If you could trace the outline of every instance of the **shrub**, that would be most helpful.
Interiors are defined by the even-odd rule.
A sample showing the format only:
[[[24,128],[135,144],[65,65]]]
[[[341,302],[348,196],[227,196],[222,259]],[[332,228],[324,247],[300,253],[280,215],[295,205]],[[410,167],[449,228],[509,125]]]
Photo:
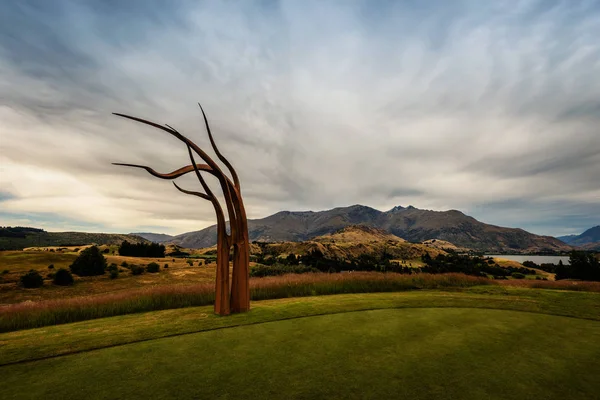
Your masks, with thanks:
[[[74,279],[70,271],[64,268],[60,268],[54,275],[53,283],[56,285],[64,286],[68,286],[73,285],[74,281]]]
[[[119,274],[119,271],[117,270],[110,270],[110,279],[114,279],[118,278]]]
[[[109,248],[105,248],[102,252],[102,253],[107,254],[110,252]]]
[[[168,264],[164,264],[164,268],[167,269],[169,268],[169,265]]]
[[[524,274],[515,272],[511,274],[512,277],[516,279],[524,279],[526,276]]]
[[[28,272],[20,277],[20,282],[23,287],[28,288],[37,288],[42,286],[43,284],[43,277],[36,271],[32,269]]]
[[[3,270],[2,274],[8,274],[10,271],[8,269],[4,269],[6,270]]]
[[[122,267],[127,268],[129,267],[129,264],[125,261],[124,260],[121,264]]]
[[[189,266],[193,266],[193,261],[189,259],[185,261],[187,262]]]
[[[106,260],[102,254],[96,246],[92,246],[80,252],[80,254],[70,267],[71,272],[80,276],[91,276],[102,275],[105,273],[106,265]]]
[[[132,275],[139,275],[143,274],[144,270],[145,270],[144,267],[133,264],[130,267],[130,269],[132,273]]]
[[[159,264],[156,263],[156,262],[152,262],[148,264],[146,268],[146,271],[150,273],[155,273],[159,272],[160,268]]]
[[[54,265],[52,264],[51,263],[48,267],[48,269],[54,269]]]

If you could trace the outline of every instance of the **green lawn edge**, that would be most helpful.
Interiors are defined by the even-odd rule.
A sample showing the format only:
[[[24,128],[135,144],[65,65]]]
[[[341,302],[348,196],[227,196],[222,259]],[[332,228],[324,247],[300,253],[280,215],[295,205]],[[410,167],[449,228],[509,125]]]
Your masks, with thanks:
[[[37,360],[161,338],[212,330],[296,318],[356,311],[396,308],[437,308],[441,307],[498,309],[538,313],[595,320],[600,320],[600,293],[560,291],[541,289],[521,289],[485,286],[453,291],[425,290],[408,292],[349,294],[254,301],[250,312],[223,317],[213,314],[211,306],[195,307],[139,313],[5,333],[0,334],[0,366]]]

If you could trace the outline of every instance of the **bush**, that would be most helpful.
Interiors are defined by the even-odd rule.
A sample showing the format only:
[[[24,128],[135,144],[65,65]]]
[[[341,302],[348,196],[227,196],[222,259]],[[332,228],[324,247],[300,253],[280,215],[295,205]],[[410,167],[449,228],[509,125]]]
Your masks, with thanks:
[[[24,275],[23,274],[20,278],[20,282],[23,287],[28,288],[37,288],[42,286],[43,284],[43,277],[36,271],[32,269]]]
[[[68,286],[73,285],[74,281],[74,279],[70,271],[64,268],[60,268],[55,274],[54,276],[53,283],[56,285],[64,286]]]
[[[516,279],[524,279],[526,276],[524,274],[516,272],[515,272],[511,274],[512,277]]]
[[[109,248],[105,248],[102,252],[102,253],[107,254],[110,252]]]
[[[164,269],[168,269],[169,267],[169,265],[168,264],[164,264]]]
[[[92,246],[80,252],[80,254],[70,267],[71,272],[80,276],[90,276],[103,275],[105,272],[107,261],[96,246]]]
[[[119,269],[116,263],[112,263],[108,266],[107,270],[110,271],[117,270]]]
[[[8,271],[10,270],[6,269],[4,270],[3,270],[2,274],[7,274],[10,272]]]
[[[156,262],[152,262],[148,264],[146,268],[146,271],[150,273],[155,273],[159,272],[160,268],[159,264],[156,263]]]
[[[110,270],[110,279],[114,279],[118,278],[119,274],[119,271],[117,270]]]
[[[145,270],[144,267],[133,264],[130,267],[130,269],[132,273],[132,275],[139,275],[143,274],[144,270]]]
[[[124,260],[121,264],[122,267],[127,268],[129,267],[128,263],[125,261]]]
[[[48,269],[54,269],[54,265],[52,264],[51,263],[48,267]]]
[[[187,262],[189,266],[193,266],[193,261],[189,259],[185,261]]]

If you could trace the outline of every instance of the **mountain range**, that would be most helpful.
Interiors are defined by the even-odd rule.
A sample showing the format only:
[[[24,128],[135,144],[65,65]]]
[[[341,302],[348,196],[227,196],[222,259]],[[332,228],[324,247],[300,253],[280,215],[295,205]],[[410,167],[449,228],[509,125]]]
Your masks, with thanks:
[[[558,239],[569,245],[579,247],[590,250],[600,250],[600,225],[594,227],[587,230],[579,235],[571,235],[558,237]]]
[[[431,239],[440,239],[458,246],[486,252],[515,253],[529,253],[533,252],[548,253],[569,251],[572,247],[553,237],[536,235],[517,228],[508,228],[485,224],[457,210],[441,211],[422,210],[411,206],[405,207],[398,206],[384,212],[362,205],[347,206],[319,212],[307,211],[295,212],[283,211],[261,219],[248,220],[249,234],[250,240],[270,242],[287,241],[304,241],[320,236],[333,233],[350,225],[362,225],[377,228],[411,242],[419,243]],[[210,247],[216,243],[216,225],[204,229],[175,236],[167,241],[187,248],[197,248]]]

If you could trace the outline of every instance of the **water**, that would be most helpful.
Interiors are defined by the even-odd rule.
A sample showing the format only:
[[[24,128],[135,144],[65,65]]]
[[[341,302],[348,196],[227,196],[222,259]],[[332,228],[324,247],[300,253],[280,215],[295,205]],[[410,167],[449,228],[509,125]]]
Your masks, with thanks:
[[[548,263],[558,264],[561,259],[564,264],[569,264],[569,256],[551,256],[529,255],[485,255],[489,257],[500,258],[516,261],[521,263],[525,261],[532,261],[537,264]]]

